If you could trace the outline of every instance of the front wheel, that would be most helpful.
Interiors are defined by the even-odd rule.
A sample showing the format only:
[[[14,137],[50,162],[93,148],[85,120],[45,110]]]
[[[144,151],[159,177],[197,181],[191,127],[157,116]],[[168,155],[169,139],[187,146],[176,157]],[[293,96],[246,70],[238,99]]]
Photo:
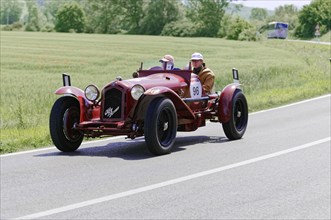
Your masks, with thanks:
[[[74,98],[70,97],[60,97],[54,104],[51,111],[50,118],[50,134],[53,142],[56,147],[61,151],[66,152],[70,152],[74,151],[79,148],[82,142],[83,138],[83,134],[74,128],[74,124],[79,123],[80,117],[80,112],[79,105],[78,101]]]
[[[177,130],[177,116],[175,108],[173,103],[169,99],[163,98],[155,98],[150,104],[146,112],[144,125],[145,139],[148,148],[150,152],[156,155],[161,155],[170,153],[174,144]]]
[[[243,93],[239,90],[234,94],[232,101],[232,111],[230,119],[228,122],[222,124],[224,132],[228,139],[232,140],[236,140],[241,138],[244,134],[246,130],[248,121],[248,108],[246,99]]]

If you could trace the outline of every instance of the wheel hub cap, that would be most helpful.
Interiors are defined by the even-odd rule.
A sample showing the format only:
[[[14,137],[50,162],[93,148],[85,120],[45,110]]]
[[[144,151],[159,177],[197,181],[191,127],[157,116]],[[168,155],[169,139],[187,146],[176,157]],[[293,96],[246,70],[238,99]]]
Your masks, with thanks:
[[[168,130],[169,124],[168,122],[167,122],[163,124],[163,131],[164,131]]]

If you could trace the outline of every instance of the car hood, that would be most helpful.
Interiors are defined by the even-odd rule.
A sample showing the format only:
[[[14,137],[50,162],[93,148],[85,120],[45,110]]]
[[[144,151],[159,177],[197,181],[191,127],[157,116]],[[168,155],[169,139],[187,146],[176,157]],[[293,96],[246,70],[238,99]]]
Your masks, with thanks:
[[[146,90],[147,89],[157,86],[164,86],[170,88],[181,88],[187,86],[187,84],[184,79],[183,77],[174,74],[166,73],[158,73],[143,77],[119,81],[115,82],[119,85],[121,85],[128,88],[132,88],[133,86],[138,84],[143,86]]]

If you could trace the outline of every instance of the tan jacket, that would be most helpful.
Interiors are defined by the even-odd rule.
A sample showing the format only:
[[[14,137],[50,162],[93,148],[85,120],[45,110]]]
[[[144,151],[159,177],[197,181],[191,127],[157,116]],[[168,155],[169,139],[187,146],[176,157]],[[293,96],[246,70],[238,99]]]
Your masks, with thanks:
[[[207,94],[215,93],[214,92],[214,86],[215,74],[208,68],[205,67],[201,69],[201,70],[198,74],[200,80],[203,86],[203,88]]]

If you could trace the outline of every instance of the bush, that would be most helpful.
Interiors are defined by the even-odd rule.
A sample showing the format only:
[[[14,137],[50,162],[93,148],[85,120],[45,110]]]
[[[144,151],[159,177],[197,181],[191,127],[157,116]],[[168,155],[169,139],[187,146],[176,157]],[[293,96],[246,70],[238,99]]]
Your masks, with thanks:
[[[31,31],[32,32],[39,31],[39,28],[38,28],[34,25],[32,23],[28,23],[25,27],[25,31]]]
[[[257,31],[256,30],[256,29],[252,27],[253,28],[246,29],[241,32],[238,37],[238,40],[245,41],[254,41],[261,40],[261,36],[259,32]]]
[[[44,32],[53,32],[54,30],[54,25],[50,24],[45,25],[44,27],[42,27],[41,31]]]
[[[14,22],[13,24],[9,25],[3,25],[1,29],[2,30],[6,31],[21,30],[23,29],[23,24],[19,22]]]
[[[12,26],[10,25],[4,25],[1,29],[5,31],[12,31]]]
[[[238,17],[230,24],[228,31],[227,38],[227,39],[236,40],[240,39],[239,38],[239,36],[244,30],[251,29],[254,27],[251,24],[244,20]]]
[[[23,24],[20,22],[14,22],[12,25],[12,29],[15,30],[21,30],[23,28]]]
[[[190,37],[195,36],[195,31],[194,24],[191,22],[187,20],[182,20],[180,21],[176,21],[166,24],[161,33],[161,35],[166,36],[187,37]]]

